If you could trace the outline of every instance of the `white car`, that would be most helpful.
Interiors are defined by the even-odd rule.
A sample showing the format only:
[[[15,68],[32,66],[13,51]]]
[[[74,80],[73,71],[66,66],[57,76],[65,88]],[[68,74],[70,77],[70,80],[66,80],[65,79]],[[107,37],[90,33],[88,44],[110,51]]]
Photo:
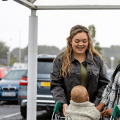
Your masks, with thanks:
[[[27,68],[28,67],[27,63],[14,63],[12,68],[17,68],[15,69],[20,68]]]

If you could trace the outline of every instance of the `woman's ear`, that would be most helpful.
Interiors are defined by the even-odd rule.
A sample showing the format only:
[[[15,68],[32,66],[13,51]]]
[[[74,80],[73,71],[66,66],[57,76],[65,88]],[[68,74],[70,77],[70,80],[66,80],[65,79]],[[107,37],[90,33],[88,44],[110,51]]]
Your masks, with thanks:
[[[71,99],[72,101],[72,96]]]

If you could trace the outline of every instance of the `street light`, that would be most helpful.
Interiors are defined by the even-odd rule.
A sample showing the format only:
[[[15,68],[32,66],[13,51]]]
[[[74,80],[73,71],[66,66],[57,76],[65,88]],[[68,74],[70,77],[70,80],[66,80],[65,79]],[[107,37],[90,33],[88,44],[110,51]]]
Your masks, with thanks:
[[[7,65],[9,68],[9,52],[7,52]]]
[[[20,26],[19,35],[19,63],[21,63],[21,28]]]
[[[10,55],[10,49],[11,43],[11,39],[9,39],[10,43],[9,41],[9,51],[7,52],[8,56],[8,66],[10,66],[10,58],[11,60]]]
[[[111,69],[113,69],[114,63],[114,57],[110,57],[111,63]]]

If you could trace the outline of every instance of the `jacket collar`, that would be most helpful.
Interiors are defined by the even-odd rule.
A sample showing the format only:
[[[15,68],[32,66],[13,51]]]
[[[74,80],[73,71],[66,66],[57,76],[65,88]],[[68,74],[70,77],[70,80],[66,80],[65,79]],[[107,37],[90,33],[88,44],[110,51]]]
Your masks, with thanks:
[[[93,64],[92,57],[88,50],[86,50],[86,57],[85,61],[86,63],[90,63]],[[73,52],[71,55],[72,62],[74,62],[76,60],[73,55]]]

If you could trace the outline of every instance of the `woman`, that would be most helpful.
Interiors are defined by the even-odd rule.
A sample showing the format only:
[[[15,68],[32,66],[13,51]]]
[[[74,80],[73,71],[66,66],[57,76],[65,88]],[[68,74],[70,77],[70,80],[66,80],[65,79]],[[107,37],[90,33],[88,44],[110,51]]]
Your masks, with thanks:
[[[79,25],[75,25],[77,26],[72,27],[70,32],[70,36],[67,39],[67,46],[65,50],[65,51],[58,55],[54,61],[53,65],[53,69],[51,73],[51,92],[55,101],[60,101],[63,105],[63,113],[65,117],[65,110],[66,110],[69,103],[71,97],[70,93],[73,87],[77,85],[83,85],[87,89],[89,96],[89,100],[96,105],[100,102],[102,93],[103,93],[104,88],[105,88],[109,81],[107,75],[105,66],[101,55],[94,49],[92,40],[91,40],[89,31],[88,30],[86,27]]]
[[[120,93],[120,63],[116,68],[111,78],[111,80],[104,90],[103,94],[102,95],[102,99],[100,103],[96,108],[100,111],[101,111],[104,106],[104,108],[105,110],[101,112],[101,115],[106,118],[110,118],[111,116],[112,111],[115,104],[117,105],[120,110],[120,95],[119,97]]]

